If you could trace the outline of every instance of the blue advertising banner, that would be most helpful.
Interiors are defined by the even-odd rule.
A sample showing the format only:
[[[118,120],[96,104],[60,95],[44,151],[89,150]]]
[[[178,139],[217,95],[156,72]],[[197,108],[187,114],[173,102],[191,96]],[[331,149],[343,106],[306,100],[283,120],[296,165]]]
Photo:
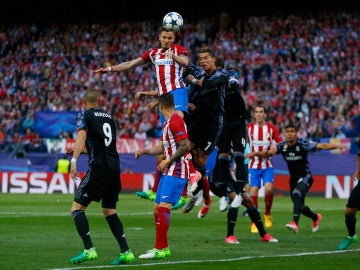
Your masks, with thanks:
[[[79,113],[76,111],[60,112],[46,111],[41,112],[35,112],[35,128],[41,137],[58,137],[60,131],[64,132],[67,131],[74,132],[76,128],[76,115]]]

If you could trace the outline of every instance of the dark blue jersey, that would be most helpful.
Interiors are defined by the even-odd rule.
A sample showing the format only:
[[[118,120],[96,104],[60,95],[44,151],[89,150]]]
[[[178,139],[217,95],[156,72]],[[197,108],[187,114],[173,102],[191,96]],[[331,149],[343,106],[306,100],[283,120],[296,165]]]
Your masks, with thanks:
[[[229,77],[227,73],[217,70],[215,70],[210,76],[204,75],[201,87],[197,86],[193,89],[198,96],[195,103],[196,108],[185,120],[188,126],[189,139],[199,147],[205,151],[210,153],[217,144],[223,129],[224,122],[225,102],[225,98],[229,83]]]
[[[199,79],[205,75],[205,73],[203,69],[199,66],[193,65],[194,64],[189,64],[186,70],[183,75],[183,77],[184,81],[188,81],[186,79],[187,76],[191,74],[192,75],[196,78],[194,79]],[[196,90],[196,86],[192,84],[189,83],[187,86],[188,92],[188,99],[189,103],[197,104],[199,99],[199,94]]]
[[[248,113],[247,111],[245,102],[242,96],[240,91],[240,87],[237,78],[236,80],[230,71],[223,70],[223,71],[228,73],[229,75],[229,84],[230,86],[226,94],[225,103],[225,115],[226,119],[233,120],[235,120],[243,117],[247,119],[248,117]]]
[[[214,119],[218,119],[219,115],[224,115],[225,109],[225,100],[226,94],[228,90],[228,85],[229,77],[228,73],[222,71],[216,70],[209,76],[205,76],[201,88],[199,87],[196,88],[199,94],[199,100],[197,105],[197,109],[203,114],[205,114],[210,117]]]
[[[290,175],[290,178],[297,182],[300,178],[304,178],[306,183],[306,179],[310,179],[312,175],[309,165],[308,156],[308,152],[316,150],[317,142],[306,139],[297,138],[295,146],[289,146],[286,140],[282,142],[277,145],[277,153],[282,155],[287,164]]]
[[[84,129],[87,134],[85,143],[89,158],[88,165],[95,165],[111,171],[120,172],[119,155],[116,148],[116,125],[111,115],[98,108],[92,108],[78,114],[76,119],[77,123],[77,130]]]

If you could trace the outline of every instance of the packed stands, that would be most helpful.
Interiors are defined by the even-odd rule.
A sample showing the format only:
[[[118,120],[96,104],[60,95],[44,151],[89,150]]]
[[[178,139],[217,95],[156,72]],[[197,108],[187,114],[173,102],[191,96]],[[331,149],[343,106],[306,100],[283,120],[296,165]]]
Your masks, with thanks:
[[[256,99],[264,100],[269,110],[270,119],[280,130],[290,121],[296,122],[301,130],[301,136],[316,139],[334,137],[358,137],[360,132],[360,15],[354,13],[320,12],[316,15],[260,16],[229,18],[225,12],[219,16],[186,23],[177,40],[191,51],[191,62],[196,63],[196,50],[205,45],[214,49],[217,55],[224,58],[226,68],[231,70],[242,85],[244,97],[250,111]],[[133,98],[136,92],[156,89],[155,76],[150,66],[141,66],[132,71],[95,76],[93,70],[100,67],[113,65],[137,57],[146,50],[158,45],[158,24],[144,21],[138,22],[120,21],[112,24],[86,23],[53,24],[46,27],[33,24],[3,25],[0,30],[0,150],[11,153],[21,142],[28,151],[47,152],[41,131],[36,129],[36,112],[75,112],[83,109],[82,98],[87,89],[96,88],[103,93],[103,108],[115,116],[120,138],[155,138],[159,136],[160,127],[157,112],[147,110],[148,99],[138,101]],[[66,131],[73,135],[74,129],[60,129],[55,131],[61,138],[61,133]]]

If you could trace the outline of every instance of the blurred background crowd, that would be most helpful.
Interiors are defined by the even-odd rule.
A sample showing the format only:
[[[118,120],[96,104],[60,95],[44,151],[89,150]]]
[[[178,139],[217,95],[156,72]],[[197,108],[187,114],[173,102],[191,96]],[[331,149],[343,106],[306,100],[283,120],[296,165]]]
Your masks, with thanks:
[[[225,62],[225,67],[232,71],[242,86],[242,93],[250,111],[256,100],[263,100],[268,108],[270,121],[281,130],[290,120],[298,124],[300,137],[309,137],[313,139],[358,137],[360,132],[360,19],[359,13],[328,11],[314,14],[254,16],[235,18],[224,12],[203,19],[191,20],[185,18],[184,29],[178,34],[177,42],[187,47],[191,55],[190,62],[196,64],[196,51],[203,46],[210,46]],[[5,24],[0,27],[0,151],[10,152],[20,143],[26,147],[26,151],[46,151],[41,136],[35,127],[35,116],[37,111],[78,111],[83,109],[82,98],[87,89],[94,88],[103,92],[102,107],[114,115],[118,128],[120,138],[154,138],[159,136],[161,128],[156,110],[149,111],[147,106],[151,99],[134,100],[135,92],[156,89],[155,75],[150,65],[142,66],[128,72],[95,75],[93,71],[98,68],[117,64],[137,57],[147,50],[158,46],[158,33],[161,18],[157,21],[120,21],[109,23],[82,22],[41,25],[35,24]],[[73,137],[75,130],[59,130],[59,136]]]

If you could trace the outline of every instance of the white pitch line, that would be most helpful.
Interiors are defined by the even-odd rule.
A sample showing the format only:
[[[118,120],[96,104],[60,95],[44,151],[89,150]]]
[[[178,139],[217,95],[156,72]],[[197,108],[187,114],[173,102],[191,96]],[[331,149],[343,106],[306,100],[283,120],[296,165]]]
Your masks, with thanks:
[[[360,249],[353,249],[349,250],[333,250],[329,251],[309,252],[305,252],[289,254],[274,255],[248,256],[233,258],[224,259],[210,260],[197,260],[175,261],[158,262],[139,264],[126,264],[120,266],[122,267],[150,266],[151,267],[157,265],[181,264],[198,263],[220,262],[237,261],[253,259],[269,258],[288,257],[293,257],[310,256],[328,254],[342,253],[349,252],[356,252],[360,251]],[[103,265],[105,266],[85,266],[79,267],[79,266],[67,268],[50,268],[45,270],[63,270],[86,269],[97,269],[108,268],[119,267],[117,266]]]

